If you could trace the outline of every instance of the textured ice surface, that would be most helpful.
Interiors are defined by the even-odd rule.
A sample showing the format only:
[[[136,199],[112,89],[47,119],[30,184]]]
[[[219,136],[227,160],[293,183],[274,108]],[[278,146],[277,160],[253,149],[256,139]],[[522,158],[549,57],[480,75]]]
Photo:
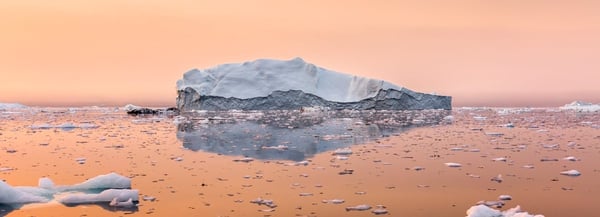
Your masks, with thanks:
[[[489,207],[484,205],[476,205],[478,206],[473,206],[467,210],[466,215],[467,213],[467,217],[545,217],[542,215],[533,215],[526,212],[523,212],[520,208],[520,206],[515,207],[505,211],[500,211]]]
[[[60,200],[62,202],[66,204],[77,204],[103,202],[110,202],[117,197],[117,202],[125,202],[130,198],[134,201],[138,201],[138,190],[125,189],[131,187],[131,179],[114,173],[104,175],[100,175],[78,184],[65,186],[55,186],[53,182],[48,178],[40,178],[39,183],[39,187],[35,187],[23,186],[13,187],[0,180],[0,204],[22,204],[47,202],[54,198],[55,194],[59,193],[76,191],[103,190],[100,194],[89,194],[83,193],[68,195]]]
[[[108,189],[96,194],[89,194],[82,193],[76,194],[72,194],[60,199],[60,202],[64,204],[85,204],[103,202],[111,202],[114,200],[118,206],[118,202],[125,202],[130,199],[133,201],[138,201],[138,194],[139,196],[138,190],[124,189]]]
[[[131,188],[131,179],[120,175],[115,173],[108,173],[110,174],[101,175],[97,176],[86,181],[85,182],[69,186],[61,186],[57,188],[63,191],[83,190],[102,189],[112,189],[110,188],[119,189]]]
[[[23,109],[27,108],[27,106],[17,103],[0,103],[0,110],[4,110],[17,109]]]
[[[380,89],[392,89],[401,90],[402,87],[380,80],[360,77],[328,70],[306,62],[301,57],[286,61],[267,59],[260,59],[250,62],[226,64],[203,70],[194,69],[185,73],[182,79],[177,82],[178,91],[190,87],[194,89],[200,94],[213,96],[232,97],[243,99],[258,97],[265,97],[276,91],[298,90],[318,96],[329,101],[342,102],[354,102],[375,96]]]
[[[560,108],[560,109],[565,110],[571,110],[581,112],[593,112],[600,111],[600,104],[594,104],[586,102],[578,101],[574,101],[574,102],[567,104],[561,107]]]
[[[19,204],[28,203],[45,202],[49,200],[48,198],[40,196],[35,194],[36,191],[43,191],[43,189],[37,189],[33,187],[29,188],[25,188],[13,187],[2,181],[0,181],[0,204]]]

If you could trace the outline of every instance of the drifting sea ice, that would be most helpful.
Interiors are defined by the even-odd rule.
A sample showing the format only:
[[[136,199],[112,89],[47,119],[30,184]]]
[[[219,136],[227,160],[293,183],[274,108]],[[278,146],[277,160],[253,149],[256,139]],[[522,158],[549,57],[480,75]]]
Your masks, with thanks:
[[[32,193],[36,189],[25,188],[13,187],[2,181],[0,181],[0,204],[18,204],[31,203],[46,202],[50,199]]]
[[[113,206],[119,205],[123,206],[127,204],[119,204],[130,200],[134,201],[138,201],[138,190],[124,189],[107,189],[98,194],[87,194],[83,193],[75,194],[71,194],[58,201],[64,204],[84,204],[102,202],[113,202],[114,200]]]
[[[473,206],[466,211],[467,217],[545,217],[542,215],[533,215],[526,212],[523,212],[520,208],[520,206],[515,207],[505,211],[500,211],[489,207],[484,205],[476,205],[478,206]]]
[[[116,206],[122,207],[128,204],[127,202],[130,198],[133,201],[138,201],[138,190],[131,190],[131,179],[114,173],[104,175],[100,175],[78,184],[67,186],[55,186],[51,179],[44,177],[39,180],[39,187],[21,186],[13,187],[0,180],[0,204],[14,204],[43,203],[52,200],[55,194],[59,193],[68,192],[66,196],[59,201],[65,204],[77,204],[103,202],[112,202],[115,198]],[[95,189],[107,189],[98,194],[72,194],[71,191],[86,191]]]

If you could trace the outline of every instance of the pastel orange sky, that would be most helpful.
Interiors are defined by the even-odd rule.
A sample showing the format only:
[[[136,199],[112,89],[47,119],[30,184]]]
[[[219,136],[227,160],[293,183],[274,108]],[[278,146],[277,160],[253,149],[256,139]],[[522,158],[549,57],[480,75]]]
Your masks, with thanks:
[[[188,69],[210,67],[223,63],[240,62],[263,58],[286,59],[301,57],[307,61],[331,70],[382,79],[415,90],[453,96],[453,106],[559,106],[578,99],[600,104],[600,1],[507,0],[451,1],[416,0],[412,1],[336,1],[316,0],[294,1],[276,0],[242,1],[107,0],[97,1],[62,0],[5,0],[0,2],[0,102],[18,102],[29,105],[55,106],[82,105],[122,105],[130,103],[152,106],[174,106],[176,94],[175,83]]]

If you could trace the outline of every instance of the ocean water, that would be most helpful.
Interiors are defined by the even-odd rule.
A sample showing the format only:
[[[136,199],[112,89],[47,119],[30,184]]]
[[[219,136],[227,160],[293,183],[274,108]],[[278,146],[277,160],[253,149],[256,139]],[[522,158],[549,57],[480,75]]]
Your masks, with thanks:
[[[374,216],[376,210],[387,216],[466,216],[466,211],[481,201],[496,202],[501,194],[511,196],[499,210],[520,206],[526,212],[548,216],[596,216],[595,204],[600,193],[600,113],[564,111],[554,108],[458,108],[452,111],[340,111],[198,112],[184,115],[130,116],[117,108],[89,108],[36,108],[0,111],[0,179],[12,186],[38,186],[38,179],[45,177],[51,179],[57,187],[73,185],[103,174],[115,173],[131,178],[131,188],[139,190],[139,200],[134,207],[114,207],[107,202],[87,203],[66,206],[58,202],[67,195],[82,192],[62,192],[45,196],[48,202],[21,204],[0,204],[0,216],[319,216]],[[581,175],[571,176],[560,173],[576,169]],[[446,163],[454,163],[460,167],[449,167]]]

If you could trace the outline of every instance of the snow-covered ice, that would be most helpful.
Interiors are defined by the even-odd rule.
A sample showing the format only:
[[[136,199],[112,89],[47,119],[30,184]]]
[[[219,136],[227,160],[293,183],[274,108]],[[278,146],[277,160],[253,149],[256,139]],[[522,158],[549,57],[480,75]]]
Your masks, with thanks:
[[[520,206],[517,206],[508,210],[504,211],[500,211],[489,207],[484,205],[476,205],[478,206],[473,206],[466,211],[467,217],[545,217],[542,215],[533,215],[528,213],[521,210]]]
[[[574,101],[574,102],[567,104],[559,108],[562,110],[570,110],[580,112],[595,112],[600,111],[600,104],[594,104],[587,102],[578,101]]]
[[[579,176],[582,174],[579,171],[575,170],[571,169],[573,170],[564,171],[560,172],[561,175],[572,176]]]
[[[113,200],[116,202],[125,202],[131,199],[133,201],[138,201],[138,194],[139,194],[138,190],[124,189],[107,189],[97,194],[85,193],[79,193],[67,195],[66,197],[60,199],[59,202],[70,205],[77,204],[84,204],[102,202],[112,202]]]
[[[177,89],[182,90],[189,87],[194,89],[199,93],[212,96],[231,97],[243,99],[268,96],[275,91],[281,91],[298,90],[319,96],[324,99],[337,102],[354,102],[375,96],[379,90],[386,89],[402,90],[402,87],[384,81],[345,74],[325,69],[306,62],[301,57],[285,61],[269,59],[260,59],[250,62],[225,64],[202,70],[194,69],[185,73],[182,79],[177,82]]]

